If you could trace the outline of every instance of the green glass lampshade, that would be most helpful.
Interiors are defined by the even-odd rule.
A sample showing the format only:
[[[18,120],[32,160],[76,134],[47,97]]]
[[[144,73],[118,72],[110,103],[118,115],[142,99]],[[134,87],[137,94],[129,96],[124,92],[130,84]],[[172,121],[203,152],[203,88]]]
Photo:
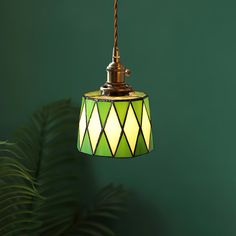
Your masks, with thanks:
[[[91,155],[112,157],[119,158],[130,158],[142,155],[149,152],[153,149],[153,139],[151,129],[151,120],[149,102],[148,96],[144,93],[135,91],[126,96],[102,96],[100,91],[93,91],[85,94],[82,99],[82,103],[79,124],[78,142],[77,145],[79,151]]]

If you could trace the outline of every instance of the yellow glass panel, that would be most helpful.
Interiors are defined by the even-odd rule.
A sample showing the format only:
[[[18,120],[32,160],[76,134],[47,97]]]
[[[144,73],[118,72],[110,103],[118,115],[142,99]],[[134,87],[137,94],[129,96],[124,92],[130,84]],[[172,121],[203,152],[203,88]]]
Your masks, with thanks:
[[[83,109],[80,119],[79,126],[79,131],[80,143],[80,147],[81,149],[83,138],[85,133],[86,127],[86,113],[85,106],[84,104]]]
[[[102,129],[99,117],[98,111],[97,104],[96,104],[93,110],[93,112],[91,116],[88,128],[90,138],[93,151],[94,152]]]
[[[125,133],[131,148],[132,152],[133,154],[134,152],[134,151],[136,143],[139,130],[139,126],[134,112],[132,107],[130,104],[129,108],[125,124],[124,129]]]
[[[114,155],[117,148],[118,143],[120,138],[121,132],[121,128],[118,117],[117,116],[116,112],[113,105],[112,106],[109,115],[107,119],[106,126],[105,125],[105,130],[108,140],[109,143],[113,154]]]
[[[150,140],[151,126],[148,116],[145,106],[146,105],[143,105],[143,109],[142,124],[142,129],[145,141],[148,148],[150,151]]]

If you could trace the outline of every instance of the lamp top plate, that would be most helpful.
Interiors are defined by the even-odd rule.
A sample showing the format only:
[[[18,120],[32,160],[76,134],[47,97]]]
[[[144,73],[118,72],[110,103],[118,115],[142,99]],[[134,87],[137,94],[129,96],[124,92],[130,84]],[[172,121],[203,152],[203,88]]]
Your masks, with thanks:
[[[110,96],[102,95],[100,90],[96,90],[98,91],[93,91],[85,93],[84,96],[87,99],[103,101],[121,101],[138,100],[143,99],[147,97],[149,97],[143,92],[137,91],[131,92],[126,96]]]

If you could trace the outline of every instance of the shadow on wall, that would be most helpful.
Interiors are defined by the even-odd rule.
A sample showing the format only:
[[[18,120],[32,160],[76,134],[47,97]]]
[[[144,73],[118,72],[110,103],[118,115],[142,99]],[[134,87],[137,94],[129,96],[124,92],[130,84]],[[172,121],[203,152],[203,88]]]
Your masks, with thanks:
[[[159,213],[157,208],[147,202],[145,202],[139,198],[136,194],[133,194],[131,201],[129,205],[129,211],[128,213],[122,221],[124,224],[118,230],[118,234],[116,235],[129,236],[133,235],[138,236],[164,236],[169,235],[167,228],[167,226],[165,223],[163,218],[160,213]]]

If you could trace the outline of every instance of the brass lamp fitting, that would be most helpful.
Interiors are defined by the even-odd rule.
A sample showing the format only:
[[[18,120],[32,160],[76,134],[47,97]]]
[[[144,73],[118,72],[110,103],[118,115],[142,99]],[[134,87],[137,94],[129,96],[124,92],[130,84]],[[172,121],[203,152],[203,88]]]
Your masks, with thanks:
[[[129,77],[131,75],[131,71],[123,66],[120,62],[120,58],[119,51],[118,47],[114,47],[113,50],[112,62],[108,65],[107,69],[107,80],[105,84],[100,88],[102,95],[109,96],[122,96],[129,95],[129,93],[134,91],[132,87],[125,83],[125,77]]]

